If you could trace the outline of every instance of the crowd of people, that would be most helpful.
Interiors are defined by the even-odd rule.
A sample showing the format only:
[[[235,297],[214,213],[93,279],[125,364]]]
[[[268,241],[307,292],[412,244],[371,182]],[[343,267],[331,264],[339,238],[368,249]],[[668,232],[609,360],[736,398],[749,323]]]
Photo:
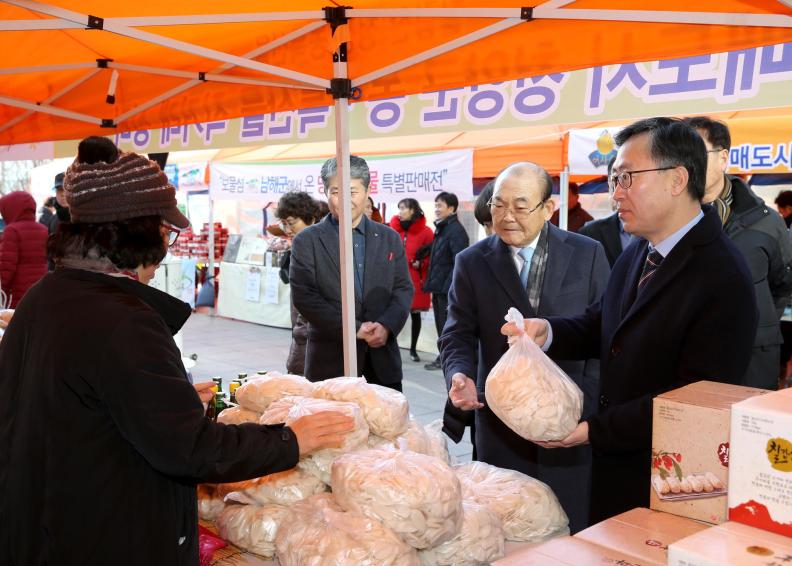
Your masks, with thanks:
[[[417,200],[404,198],[388,224],[370,196],[371,173],[364,158],[350,156],[350,187],[340,186],[335,158],[325,161],[320,173],[328,210],[306,193],[287,193],[277,204],[278,229],[292,244],[281,265],[281,276],[291,287],[292,340],[287,370],[316,381],[344,375],[339,235],[342,190],[350,200],[357,368],[367,382],[402,391],[403,370],[397,337],[410,319],[410,359],[417,363],[421,313],[433,309],[440,355],[424,367],[441,371],[448,389],[443,429],[456,442],[470,426],[475,459],[528,474],[550,485],[569,517],[572,532],[636,506],[648,506],[653,396],[700,379],[775,389],[784,352],[780,315],[792,292],[792,192],[779,194],[774,212],[741,179],[726,174],[730,136],[725,124],[702,117],[692,119],[648,118],[628,125],[615,137],[619,152],[609,165],[607,180],[616,213],[595,221],[579,206],[577,186],[569,186],[570,230],[557,228],[552,179],[541,165],[527,161],[510,164],[480,191],[472,212],[488,236],[472,245],[460,219],[458,196],[444,191],[434,198],[434,230]],[[87,138],[36,222],[34,200],[24,191],[3,196],[0,205],[6,227],[0,245],[0,279],[16,313],[0,344],[0,410],[6,417],[0,429],[0,562],[6,564],[46,563],[52,555],[67,563],[116,563],[117,548],[126,548],[128,563],[197,563],[196,483],[245,480],[293,467],[301,454],[340,444],[353,422],[332,411],[301,418],[288,427],[252,424],[228,426],[205,419],[202,403],[212,395],[203,385],[191,385],[171,337],[191,315],[187,304],[146,285],[187,221],[176,206],[175,190],[157,163],[119,149],[106,138]],[[566,438],[532,443],[516,434],[487,406],[484,394],[489,372],[508,349],[508,336],[525,332],[583,391],[583,413],[577,428]],[[502,320],[510,306],[525,314],[524,329]],[[55,272],[44,277],[49,259]]]

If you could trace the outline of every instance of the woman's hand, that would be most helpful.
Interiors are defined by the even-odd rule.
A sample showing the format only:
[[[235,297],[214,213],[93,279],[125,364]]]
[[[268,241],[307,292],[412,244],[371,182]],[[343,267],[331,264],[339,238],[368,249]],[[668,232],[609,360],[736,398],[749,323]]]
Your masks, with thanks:
[[[211,388],[216,384],[212,381],[207,382],[195,383],[194,387],[199,396],[202,403],[207,403],[213,399],[214,393]]]
[[[339,448],[343,443],[347,434],[353,430],[355,423],[353,418],[336,411],[323,411],[314,414],[304,416],[293,422],[290,426],[297,439],[301,457],[314,451],[326,448]]]

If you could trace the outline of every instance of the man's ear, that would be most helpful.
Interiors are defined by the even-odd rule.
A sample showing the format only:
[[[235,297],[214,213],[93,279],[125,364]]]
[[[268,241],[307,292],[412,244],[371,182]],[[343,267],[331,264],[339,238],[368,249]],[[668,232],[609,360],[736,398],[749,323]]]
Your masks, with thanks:
[[[671,192],[673,196],[678,196],[687,190],[689,179],[689,175],[687,169],[682,166],[678,166],[669,172],[671,176]]]
[[[551,197],[543,204],[543,209],[545,217],[545,220],[550,220],[554,212],[556,207],[555,202]]]

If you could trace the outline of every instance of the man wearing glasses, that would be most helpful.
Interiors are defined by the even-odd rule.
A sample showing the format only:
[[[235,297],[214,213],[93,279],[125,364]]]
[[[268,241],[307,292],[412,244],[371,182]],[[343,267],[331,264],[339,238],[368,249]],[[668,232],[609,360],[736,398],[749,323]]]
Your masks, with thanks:
[[[475,410],[475,443],[478,459],[497,466],[521,471],[550,485],[570,518],[570,529],[575,532],[587,527],[591,454],[589,447],[583,446],[565,453],[542,448],[518,436],[481,402],[488,373],[507,349],[507,342],[500,332],[504,316],[510,307],[517,307],[526,317],[582,314],[589,304],[599,299],[608,280],[609,266],[602,246],[591,239],[561,230],[549,223],[554,207],[551,197],[552,182],[548,174],[538,165],[526,162],[509,165],[496,179],[490,205],[494,234],[457,254],[449,296],[448,318],[439,342],[442,366],[449,390],[449,399],[454,406],[465,411]],[[597,360],[558,362],[584,392],[584,411],[587,415],[596,407],[599,373]]]
[[[750,272],[742,256],[723,232],[717,211],[709,205],[702,210],[707,166],[705,144],[693,128],[677,119],[651,118],[632,123],[615,136],[619,151],[609,180],[625,229],[636,237],[615,264],[602,300],[577,317],[551,317],[526,321],[526,331],[553,358],[572,359],[599,356],[601,365],[599,412],[584,419],[567,439],[543,444],[560,449],[590,443],[593,452],[591,522],[599,521],[635,507],[649,506],[651,456],[652,400],[658,394],[700,380],[739,383],[749,363],[758,317]],[[516,330],[507,324],[502,331],[508,335]]]
[[[706,117],[685,118],[687,123],[696,129],[703,139],[707,150],[708,163],[705,193],[702,203],[712,203],[718,212],[726,235],[743,255],[751,272],[759,315],[759,323],[748,368],[741,381],[742,385],[775,390],[778,385],[780,348],[783,341],[780,326],[780,317],[792,291],[792,248],[785,222],[777,212],[766,205],[739,177],[726,175],[731,138],[727,125]]]

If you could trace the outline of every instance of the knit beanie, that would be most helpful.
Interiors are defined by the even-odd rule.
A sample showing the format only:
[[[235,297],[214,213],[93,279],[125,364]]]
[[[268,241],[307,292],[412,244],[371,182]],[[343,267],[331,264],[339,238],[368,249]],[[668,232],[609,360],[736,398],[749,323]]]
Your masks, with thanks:
[[[189,221],[177,208],[175,189],[157,163],[135,153],[119,153],[118,158],[111,163],[100,161],[92,164],[80,162],[76,159],[66,171],[63,184],[73,223],[98,223],[111,222],[151,215],[160,215],[165,221],[178,228],[183,229],[189,227]]]

